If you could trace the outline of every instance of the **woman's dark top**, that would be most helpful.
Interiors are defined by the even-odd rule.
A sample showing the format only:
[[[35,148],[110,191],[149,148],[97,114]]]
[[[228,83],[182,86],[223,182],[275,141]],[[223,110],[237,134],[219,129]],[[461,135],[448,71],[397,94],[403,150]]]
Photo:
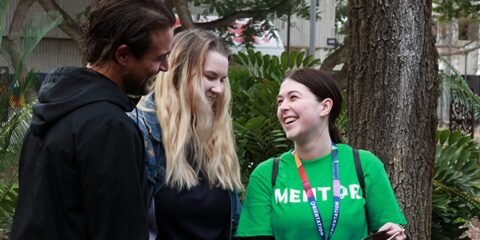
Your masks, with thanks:
[[[218,187],[210,188],[207,180],[200,177],[199,184],[189,190],[183,190],[179,192],[177,189],[166,186],[162,187],[155,197],[155,207],[158,230],[157,239],[206,239],[210,240],[217,239],[228,239],[230,231],[230,205],[229,192]]]

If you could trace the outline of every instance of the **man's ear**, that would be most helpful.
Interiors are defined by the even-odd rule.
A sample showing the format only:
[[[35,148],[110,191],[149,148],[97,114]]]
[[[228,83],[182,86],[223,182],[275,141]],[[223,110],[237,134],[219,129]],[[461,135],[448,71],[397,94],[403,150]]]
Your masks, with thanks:
[[[333,106],[333,100],[329,98],[327,98],[320,102],[320,116],[327,116],[330,112]]]
[[[115,58],[116,62],[122,66],[126,66],[128,62],[130,57],[131,57],[131,53],[129,48],[126,44],[122,44],[116,49],[115,54]]]

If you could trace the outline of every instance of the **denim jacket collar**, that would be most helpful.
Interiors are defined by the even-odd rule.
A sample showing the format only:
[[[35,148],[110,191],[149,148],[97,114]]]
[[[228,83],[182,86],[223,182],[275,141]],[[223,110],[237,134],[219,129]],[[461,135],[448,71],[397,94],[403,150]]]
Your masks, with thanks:
[[[146,126],[149,132],[154,139],[155,141],[163,143],[162,142],[162,133],[160,125],[155,112],[155,95],[156,94],[152,93],[146,96],[145,95],[145,100],[143,103],[143,107],[153,111],[141,111],[141,115],[142,114],[145,121]]]

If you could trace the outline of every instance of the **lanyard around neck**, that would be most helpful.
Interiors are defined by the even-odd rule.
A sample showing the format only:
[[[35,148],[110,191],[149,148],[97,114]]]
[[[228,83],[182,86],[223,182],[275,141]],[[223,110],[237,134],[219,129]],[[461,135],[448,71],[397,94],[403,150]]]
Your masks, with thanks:
[[[311,188],[311,185],[301,161],[296,151],[294,153],[295,160],[298,171],[305,191],[308,199],[309,204],[311,207],[314,218],[317,228],[322,240],[327,240],[331,239],[334,232],[339,219],[340,201],[340,181],[339,177],[338,156],[338,149],[336,144],[332,142],[332,163],[333,185],[333,200],[334,206],[332,216],[332,220],[329,233],[327,237],[326,237],[324,232],[323,223],[315,197]]]

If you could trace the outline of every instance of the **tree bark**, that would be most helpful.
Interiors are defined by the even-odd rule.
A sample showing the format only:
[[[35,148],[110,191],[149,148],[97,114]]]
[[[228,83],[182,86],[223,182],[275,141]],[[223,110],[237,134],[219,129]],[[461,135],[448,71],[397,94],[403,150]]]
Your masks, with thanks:
[[[367,149],[373,152],[383,161],[400,205],[404,211],[408,222],[407,232],[415,239],[431,239],[431,223],[432,205],[431,200],[433,172],[435,157],[435,134],[437,125],[436,110],[438,93],[437,54],[435,47],[435,39],[432,32],[432,0],[409,0],[395,1],[373,0],[349,0],[349,21],[348,102],[348,131],[349,141],[354,147]]]
[[[180,20],[183,29],[191,29],[195,27],[191,14],[188,8],[188,4],[186,0],[178,0],[174,2],[174,5]]]
[[[91,7],[92,8],[97,4],[99,4],[97,3],[101,0],[91,0],[90,8]]]

